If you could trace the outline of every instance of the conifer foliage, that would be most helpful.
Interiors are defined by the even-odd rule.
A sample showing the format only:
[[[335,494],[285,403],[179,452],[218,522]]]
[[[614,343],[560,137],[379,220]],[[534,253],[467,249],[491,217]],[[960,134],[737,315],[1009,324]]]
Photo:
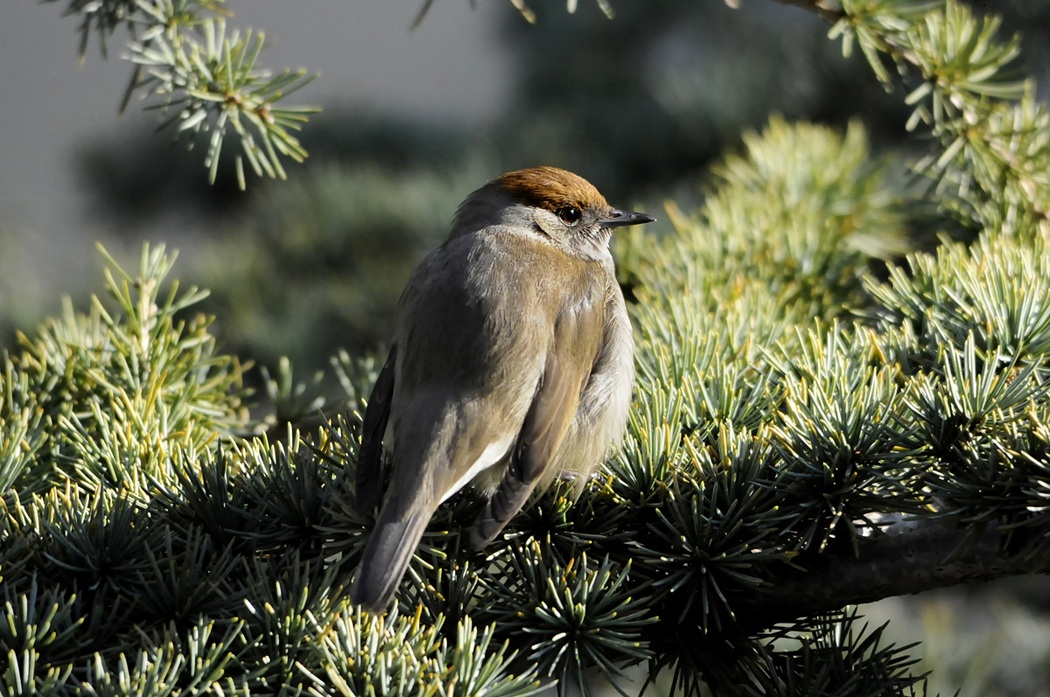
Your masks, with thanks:
[[[109,38],[120,30],[126,30],[130,38],[120,56],[133,66],[121,108],[136,96],[164,114],[163,126],[207,143],[205,161],[211,182],[215,182],[221,160],[230,157],[229,149],[224,150],[225,138],[232,133],[240,148],[232,155],[238,183],[242,189],[246,187],[245,162],[255,176],[285,179],[284,161],[301,162],[307,154],[295,135],[314,108],[278,104],[313,79],[305,70],[285,70],[275,74],[258,62],[265,45],[265,34],[227,28],[224,0],[67,0],[66,12],[80,18],[80,51],[83,56],[94,35],[105,55]]]
[[[965,581],[1050,570],[1050,373],[1050,253],[1047,114],[1028,84],[1011,80],[1016,44],[957,2],[901,0],[802,1],[831,19],[831,36],[868,57],[876,78],[907,95],[914,131],[927,135],[927,155],[914,164],[925,185],[901,185],[893,160],[872,157],[859,125],[842,132],[775,118],[712,171],[705,203],[694,211],[668,204],[669,235],[637,230],[616,241],[622,279],[633,289],[639,377],[625,446],[573,504],[570,485],[556,487],[528,507],[484,553],[471,552],[464,533],[479,503],[468,492],[438,510],[389,614],[370,618],[348,604],[344,590],[376,512],[355,509],[352,485],[360,415],[375,361],[342,357],[332,363],[350,404],[316,429],[283,428],[254,412],[238,359],[222,353],[195,307],[204,291],[181,288],[171,275],[175,258],[162,247],[146,247],[133,274],[105,255],[105,293],[20,337],[0,373],[0,694],[529,695],[548,686],[590,694],[610,681],[626,691],[625,673],[645,675],[654,692],[690,695],[912,695],[926,691],[909,646],[894,646],[850,608],[851,604]],[[285,366],[267,387],[283,423],[316,410],[317,402]],[[906,254],[909,227],[929,223],[928,202],[972,238]]]

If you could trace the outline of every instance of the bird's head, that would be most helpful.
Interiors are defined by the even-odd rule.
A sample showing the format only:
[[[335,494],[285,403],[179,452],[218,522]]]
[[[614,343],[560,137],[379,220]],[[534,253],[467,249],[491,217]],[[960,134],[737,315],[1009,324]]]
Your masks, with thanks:
[[[535,235],[539,240],[553,244],[575,254],[589,258],[607,255],[608,242],[614,228],[654,221],[652,217],[643,213],[623,211],[612,207],[597,189],[582,177],[565,170],[548,166],[542,166],[509,172],[490,182],[470,195],[459,208],[452,229],[452,238],[485,228],[508,227]]]

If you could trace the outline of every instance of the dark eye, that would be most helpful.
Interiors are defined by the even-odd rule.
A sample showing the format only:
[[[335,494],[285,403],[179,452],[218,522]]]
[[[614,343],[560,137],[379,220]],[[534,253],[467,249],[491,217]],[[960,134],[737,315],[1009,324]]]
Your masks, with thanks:
[[[557,209],[556,214],[565,224],[573,225],[580,221],[582,214],[579,208],[574,206],[568,206]]]

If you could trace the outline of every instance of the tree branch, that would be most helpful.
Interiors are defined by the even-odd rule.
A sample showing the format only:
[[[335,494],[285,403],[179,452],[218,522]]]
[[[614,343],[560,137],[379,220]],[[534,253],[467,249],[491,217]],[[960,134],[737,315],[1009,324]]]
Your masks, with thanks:
[[[890,596],[909,594],[971,582],[1025,574],[1050,572],[1050,545],[1017,551],[1004,545],[1003,532],[991,525],[977,536],[965,528],[953,526],[941,521],[925,521],[915,524],[899,524],[886,533],[860,541],[856,557],[825,552],[810,559],[795,559],[803,569],[782,575],[768,592],[758,594],[736,607],[744,624],[761,626],[837,610],[846,605],[870,602]]]

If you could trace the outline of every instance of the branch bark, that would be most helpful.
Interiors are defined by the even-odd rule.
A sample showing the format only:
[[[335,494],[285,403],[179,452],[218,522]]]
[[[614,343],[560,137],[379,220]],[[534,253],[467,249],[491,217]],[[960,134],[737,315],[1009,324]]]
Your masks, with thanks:
[[[772,588],[735,605],[741,621],[752,626],[769,626],[775,623],[837,610],[847,605],[870,602],[887,597],[908,594],[970,582],[991,580],[1000,577],[1050,572],[1050,545],[1035,547],[1012,545],[1013,549],[1004,545],[1004,534],[992,524],[974,537],[973,531],[939,521],[924,521],[920,523],[899,524],[899,529],[860,541],[857,556],[824,553],[796,560],[804,569],[785,574]]]

